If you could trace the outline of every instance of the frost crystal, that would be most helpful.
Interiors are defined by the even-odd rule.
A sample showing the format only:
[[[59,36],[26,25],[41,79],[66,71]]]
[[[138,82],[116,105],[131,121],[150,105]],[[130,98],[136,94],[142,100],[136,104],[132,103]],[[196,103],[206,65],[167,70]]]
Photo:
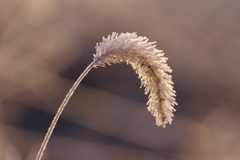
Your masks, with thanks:
[[[177,104],[174,97],[176,96],[173,87],[172,76],[166,73],[171,73],[172,71],[166,63],[167,59],[162,51],[157,49],[156,48],[155,42],[148,42],[148,39],[145,37],[137,36],[136,33],[121,33],[120,35],[114,32],[106,38],[103,38],[103,41],[96,46],[96,53],[94,56],[94,62],[96,62],[94,67],[103,66],[103,68],[106,64],[126,62],[126,63],[131,65],[138,75],[138,76],[141,81],[141,87],[144,86],[146,95],[148,94],[149,99],[147,103],[148,109],[156,119],[156,125],[165,127],[167,123],[171,124],[173,115],[173,111],[175,111],[173,106]]]

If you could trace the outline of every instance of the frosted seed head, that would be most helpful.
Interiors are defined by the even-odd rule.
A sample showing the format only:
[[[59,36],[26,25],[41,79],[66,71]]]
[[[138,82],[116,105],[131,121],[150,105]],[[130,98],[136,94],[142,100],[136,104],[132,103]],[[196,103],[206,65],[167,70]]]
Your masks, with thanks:
[[[167,123],[171,124],[174,110],[173,106],[177,105],[174,97],[176,96],[172,86],[173,84],[172,80],[171,75],[167,74],[172,72],[172,71],[166,62],[168,58],[164,56],[163,51],[156,48],[156,42],[148,42],[148,37],[137,36],[136,32],[132,33],[124,33],[118,34],[114,32],[106,38],[103,37],[103,41],[96,44],[96,53],[94,56],[94,61],[96,61],[96,66],[105,66],[105,64],[126,62],[124,63],[130,64],[138,75],[138,76],[141,81],[141,87],[144,86],[145,88],[145,94],[149,95],[149,99],[147,103],[148,107],[148,111],[156,118],[156,125],[165,127]]]

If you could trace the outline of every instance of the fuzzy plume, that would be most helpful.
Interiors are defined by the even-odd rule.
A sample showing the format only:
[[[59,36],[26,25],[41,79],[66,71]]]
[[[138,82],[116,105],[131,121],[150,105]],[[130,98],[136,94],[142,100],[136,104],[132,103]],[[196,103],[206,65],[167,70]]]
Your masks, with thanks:
[[[103,41],[96,46],[96,53],[94,56],[95,67],[102,66],[103,68],[106,64],[126,62],[126,63],[131,65],[138,75],[138,76],[141,81],[141,87],[144,86],[145,88],[145,93],[149,99],[147,103],[148,109],[156,119],[156,125],[165,127],[167,123],[171,124],[173,115],[173,111],[175,111],[173,106],[177,104],[174,97],[176,96],[173,87],[172,76],[166,73],[171,73],[172,71],[166,63],[167,59],[162,51],[157,49],[156,48],[155,42],[148,42],[148,39],[145,37],[137,36],[136,33],[121,33],[120,35],[114,32],[106,38],[103,38]]]

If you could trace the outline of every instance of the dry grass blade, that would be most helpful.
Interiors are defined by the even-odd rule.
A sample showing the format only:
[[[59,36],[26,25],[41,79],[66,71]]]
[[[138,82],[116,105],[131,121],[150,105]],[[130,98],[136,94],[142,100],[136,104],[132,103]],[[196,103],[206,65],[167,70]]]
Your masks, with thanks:
[[[92,62],[79,77],[74,84],[60,106],[50,126],[42,144],[38,153],[36,160],[41,160],[41,158],[49,140],[57,122],[67,103],[77,87],[90,70],[99,66],[103,67],[107,64],[116,63],[127,62],[125,63],[130,64],[139,76],[141,83],[145,88],[145,94],[149,94],[148,109],[156,118],[156,125],[165,127],[167,123],[171,124],[173,115],[172,111],[176,110],[172,107],[177,104],[175,101],[175,92],[173,89],[171,77],[167,72],[169,73],[172,71],[166,63],[167,59],[164,54],[161,50],[156,49],[155,42],[148,42],[148,39],[145,37],[137,36],[136,33],[122,33],[119,35],[114,32],[106,38],[103,38],[103,41],[96,46],[96,53]]]

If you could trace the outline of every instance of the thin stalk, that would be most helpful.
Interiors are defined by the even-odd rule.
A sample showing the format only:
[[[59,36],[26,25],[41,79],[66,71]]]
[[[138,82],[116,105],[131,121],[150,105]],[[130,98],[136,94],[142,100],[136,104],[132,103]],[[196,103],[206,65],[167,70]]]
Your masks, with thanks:
[[[58,120],[63,111],[65,107],[75,90],[78,86],[82,80],[88,73],[93,67],[96,63],[98,61],[93,61],[82,73],[75,82],[71,88],[68,93],[65,97],[56,114],[47,132],[39,150],[37,156],[35,160],[41,160],[43,154],[50,138]]]

